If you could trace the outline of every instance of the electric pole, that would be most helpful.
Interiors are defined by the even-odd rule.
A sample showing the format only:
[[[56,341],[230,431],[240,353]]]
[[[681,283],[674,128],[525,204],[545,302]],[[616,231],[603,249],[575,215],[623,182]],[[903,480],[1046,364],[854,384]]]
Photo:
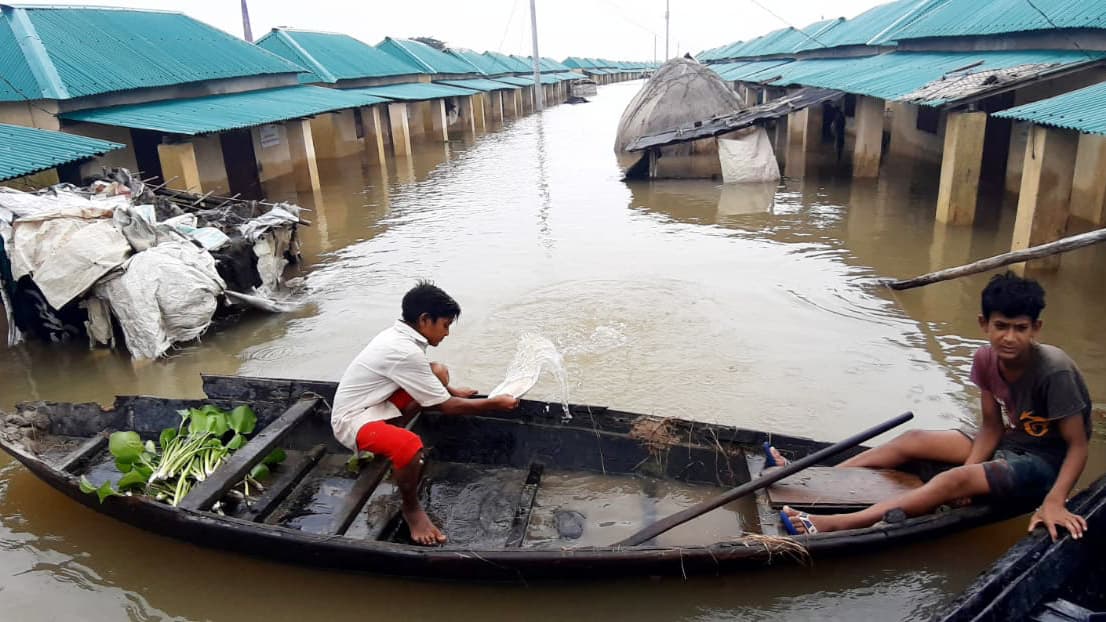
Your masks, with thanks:
[[[532,33],[532,53],[534,73],[534,101],[535,111],[543,111],[544,88],[541,82],[541,76],[536,11],[535,0],[530,0]]]
[[[253,41],[252,33],[248,11],[247,0],[241,0],[241,10],[243,23],[244,37],[246,41],[252,43]]]
[[[666,0],[665,23],[665,30],[666,34],[665,43],[665,61],[669,60],[669,41],[670,19],[670,0]]]

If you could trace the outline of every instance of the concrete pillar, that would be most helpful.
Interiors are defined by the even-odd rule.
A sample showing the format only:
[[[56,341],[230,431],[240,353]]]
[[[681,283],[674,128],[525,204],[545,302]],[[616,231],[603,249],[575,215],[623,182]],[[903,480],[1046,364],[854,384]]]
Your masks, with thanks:
[[[448,120],[446,110],[445,99],[436,99],[425,102],[429,123],[427,127],[428,138],[433,141],[437,141],[448,142]]]
[[[407,113],[408,109],[407,104],[400,102],[388,104],[389,128],[391,139],[393,154],[397,156],[409,156],[411,153],[410,132]]]
[[[361,108],[360,111],[364,133],[365,148],[370,162],[376,164],[382,164],[386,161],[385,148],[385,139],[379,107],[375,105]]]
[[[321,187],[317,164],[313,138],[311,132],[311,123],[309,119],[285,121],[286,132],[291,160],[293,164],[297,192],[309,192],[317,190]]]
[[[1026,151],[1027,137],[1033,124],[1021,121],[1014,121],[1012,125],[1004,186],[1004,191],[1016,194],[1020,190],[1024,156]]]
[[[1035,126],[1030,131],[1026,148],[1011,250],[1018,250],[1057,240],[1065,234],[1069,217],[1073,174],[1079,142],[1076,132]],[[1060,255],[1055,255],[1029,262],[1029,267],[1039,269],[1056,269],[1060,264]]]
[[[1106,136],[1095,134],[1079,134],[1074,174],[1072,185],[1070,207],[1072,215],[1098,226],[1106,225]]]
[[[356,122],[353,108],[329,113],[321,114],[310,120],[316,158],[321,160],[345,157],[359,152],[363,147],[361,139],[357,139]]]
[[[802,151],[808,153],[815,151],[821,145],[821,131],[823,114],[821,105],[817,106],[809,106],[799,111],[790,114],[788,118],[788,140],[789,146],[793,145],[801,147]]]
[[[524,112],[523,102],[522,97],[525,89],[520,88],[516,88],[509,93],[511,105],[511,113],[512,117],[517,118],[521,116]]]
[[[487,117],[488,113],[486,109],[489,96],[489,93],[479,93],[473,96],[474,104],[474,118],[476,127],[482,131],[486,131],[487,127]]]
[[[987,116],[986,112],[950,112],[947,119],[939,186],[936,221],[956,225],[969,225],[974,222]]]
[[[459,117],[460,129],[469,132],[475,132],[476,124],[474,116],[475,112],[474,100],[474,96],[464,96],[458,98],[459,110]]]
[[[752,107],[757,105],[757,90],[753,87],[747,85],[743,87],[744,89],[744,102],[746,107]]]
[[[158,153],[161,164],[163,178],[166,182],[167,187],[195,193],[203,192],[194,146],[189,141],[175,144],[158,144]]]
[[[488,93],[489,105],[489,118],[496,122],[503,122],[504,118],[504,112],[503,91],[493,91]]]
[[[853,157],[853,177],[862,178],[878,177],[882,144],[884,113],[884,100],[867,96],[858,96],[855,113],[856,119],[856,132]]]
[[[412,139],[424,136],[426,132],[426,121],[427,115],[426,106],[426,102],[417,101],[415,102],[407,102],[405,105],[406,113],[405,117],[408,128],[407,134],[410,140]]]

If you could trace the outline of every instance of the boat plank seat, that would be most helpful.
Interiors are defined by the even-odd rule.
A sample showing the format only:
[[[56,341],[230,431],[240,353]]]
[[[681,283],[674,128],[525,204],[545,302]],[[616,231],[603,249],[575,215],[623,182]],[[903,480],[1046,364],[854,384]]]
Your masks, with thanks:
[[[1042,610],[1032,615],[1031,619],[1040,622],[1084,622],[1097,619],[1106,619],[1106,614],[1097,614],[1103,617],[1095,617],[1097,613],[1064,599],[1059,598],[1044,605]]]
[[[94,456],[99,453],[108,446],[110,431],[106,431],[95,435],[84,442],[64,457],[56,466],[57,470],[67,473],[75,473],[78,468],[84,465]]]
[[[520,492],[519,503],[514,515],[510,531],[505,546],[509,548],[520,548],[525,539],[540,484],[541,477],[544,471],[544,465],[537,463],[532,463],[526,480]]]
[[[918,476],[896,470],[841,467],[810,467],[769,487],[766,492],[771,506],[777,508],[787,505],[798,508],[832,510],[865,507],[905,493],[922,486],[923,482]]]
[[[205,511],[222,498],[228,490],[241,481],[255,465],[262,461],[277,445],[283,438],[311,415],[320,402],[320,398],[309,398],[298,401],[233,454],[209,477],[195,486],[185,497],[179,506],[184,510]]]
[[[254,501],[251,506],[235,514],[236,518],[258,522],[262,522],[289,494],[315,465],[325,453],[326,445],[318,444],[306,452],[295,452],[291,449],[287,452],[289,459],[277,467],[278,472],[263,494]]]

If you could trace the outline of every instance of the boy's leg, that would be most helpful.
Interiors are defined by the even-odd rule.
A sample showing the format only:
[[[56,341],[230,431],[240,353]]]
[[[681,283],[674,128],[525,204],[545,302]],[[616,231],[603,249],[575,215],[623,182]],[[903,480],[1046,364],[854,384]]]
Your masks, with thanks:
[[[418,486],[421,480],[424,453],[421,439],[411,431],[382,421],[377,421],[362,426],[357,435],[357,444],[359,449],[387,457],[393,463],[393,476],[402,498],[402,514],[408,525],[412,540],[420,544],[431,545],[443,543],[448,539],[432,522],[421,506],[418,499]]]
[[[842,467],[893,468],[911,460],[929,460],[959,465],[964,463],[970,454],[973,441],[963,433],[955,430],[932,431],[922,430],[911,430],[886,443],[867,450],[839,464]]]
[[[983,463],[953,468],[937,475],[921,487],[889,500],[878,503],[858,512],[833,515],[813,515],[809,517],[819,532],[825,532],[868,527],[881,520],[888,511],[901,508],[909,518],[930,512],[942,504],[960,498],[987,494],[992,490]],[[788,508],[788,513],[795,528],[801,532],[805,530],[795,511]]]

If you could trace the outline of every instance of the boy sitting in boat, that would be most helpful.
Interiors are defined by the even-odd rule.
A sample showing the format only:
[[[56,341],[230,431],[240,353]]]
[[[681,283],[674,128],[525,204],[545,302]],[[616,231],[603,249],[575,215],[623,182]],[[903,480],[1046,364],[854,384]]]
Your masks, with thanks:
[[[813,533],[868,527],[881,520],[888,511],[900,508],[909,517],[929,513],[941,505],[988,494],[994,499],[1026,504],[1041,503],[1030,521],[1029,530],[1043,523],[1055,541],[1060,526],[1079,539],[1087,526],[1083,518],[1069,512],[1064,505],[1086,463],[1091,425],[1091,401],[1083,377],[1073,361],[1059,348],[1036,341],[1043,322],[1038,318],[1045,305],[1043,288],[1035,281],[1007,273],[993,277],[982,292],[979,323],[989,343],[975,353],[970,377],[981,391],[982,424],[974,437],[963,431],[912,431],[841,463],[841,467],[894,468],[910,460],[933,460],[962,465],[937,475],[920,488],[854,513],[830,515],[810,515],[785,507],[782,516],[791,533]],[[783,457],[769,447],[771,460],[783,464]]]
[[[449,386],[449,370],[442,364],[429,362],[426,346],[438,346],[449,333],[450,326],[462,313],[459,304],[443,290],[426,281],[421,281],[402,298],[402,319],[375,336],[347,368],[340,381],[333,405],[331,423],[337,440],[355,452],[367,451],[389,459],[393,466],[393,476],[402,496],[402,513],[414,541],[424,545],[444,544],[446,537],[432,522],[419,503],[417,492],[423,465],[423,444],[416,434],[389,421],[402,416],[412,417],[423,407],[436,407],[448,416],[512,410],[518,406],[518,400],[508,394],[486,399],[473,399],[474,390]]]

